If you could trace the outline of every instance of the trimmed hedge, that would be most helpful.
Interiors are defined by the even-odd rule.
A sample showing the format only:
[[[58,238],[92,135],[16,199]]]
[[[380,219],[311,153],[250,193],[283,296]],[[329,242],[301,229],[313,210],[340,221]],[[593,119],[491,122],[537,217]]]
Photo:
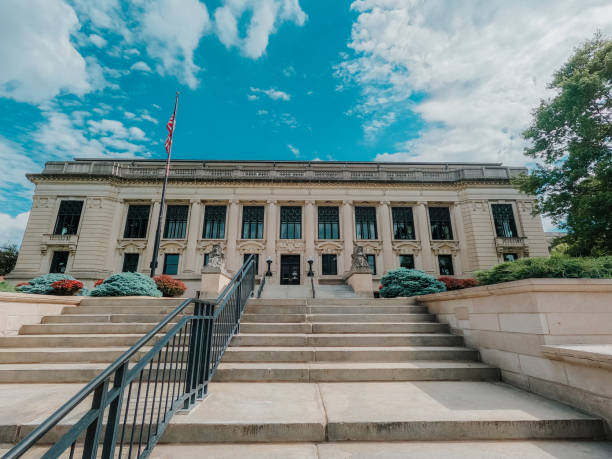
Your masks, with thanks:
[[[443,283],[422,271],[404,268],[398,268],[389,271],[384,274],[381,280],[380,296],[384,298],[392,298],[400,296],[414,296],[442,292],[447,290]]]
[[[449,276],[441,276],[437,279],[444,283],[446,287],[447,291],[463,289],[477,286],[479,282],[475,279],[471,278],[457,278]]]
[[[612,256],[593,258],[578,258],[563,256],[554,256],[552,257],[521,258],[517,260],[500,264],[490,269],[477,272],[476,277],[480,285],[488,285],[531,278],[612,278]]]
[[[141,273],[129,272],[112,274],[99,285],[89,292],[90,296],[98,297],[111,296],[144,296],[161,297],[162,293],[158,289],[153,279]]]
[[[153,277],[157,287],[161,292],[164,297],[176,297],[181,295],[185,292],[187,288],[185,284],[180,280],[174,278],[168,275],[162,275]]]
[[[70,275],[62,274],[46,274],[30,280],[27,284],[18,286],[17,290],[24,293],[37,294],[62,295],[62,292],[56,291],[52,284],[58,281],[75,281],[76,279]]]
[[[18,291],[14,286],[5,281],[0,281],[0,292],[14,292]]]

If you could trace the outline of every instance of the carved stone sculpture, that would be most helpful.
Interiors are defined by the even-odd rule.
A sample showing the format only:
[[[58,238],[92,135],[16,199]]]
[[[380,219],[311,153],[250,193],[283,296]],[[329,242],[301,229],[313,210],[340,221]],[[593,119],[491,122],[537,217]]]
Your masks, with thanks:
[[[225,257],[219,244],[214,244],[211,249],[211,252],[209,253],[208,264],[209,267],[219,269],[223,268],[225,260]]]
[[[352,256],[351,272],[360,273],[371,273],[371,269],[368,262],[367,258],[364,253],[363,247],[359,246],[355,246],[353,250]]]

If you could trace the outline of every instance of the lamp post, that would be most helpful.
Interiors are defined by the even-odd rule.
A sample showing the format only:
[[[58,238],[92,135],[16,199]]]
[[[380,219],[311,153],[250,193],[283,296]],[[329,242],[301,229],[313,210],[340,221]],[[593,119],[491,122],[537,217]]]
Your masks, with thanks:
[[[272,261],[272,257],[270,256],[269,255],[266,259],[267,267],[267,271],[265,274],[265,276],[270,277],[272,276],[271,267]]]
[[[309,256],[311,257],[308,257],[307,261],[309,265],[309,270],[307,274],[308,277],[313,277],[314,275],[314,271],[313,273],[312,268],[314,261],[313,257]]]

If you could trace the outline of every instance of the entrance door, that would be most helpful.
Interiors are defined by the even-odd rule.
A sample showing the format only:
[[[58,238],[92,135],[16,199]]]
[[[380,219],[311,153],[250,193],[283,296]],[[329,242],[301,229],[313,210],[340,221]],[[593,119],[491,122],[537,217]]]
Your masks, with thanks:
[[[280,285],[300,285],[300,255],[281,255],[281,268],[280,275],[281,273]]]

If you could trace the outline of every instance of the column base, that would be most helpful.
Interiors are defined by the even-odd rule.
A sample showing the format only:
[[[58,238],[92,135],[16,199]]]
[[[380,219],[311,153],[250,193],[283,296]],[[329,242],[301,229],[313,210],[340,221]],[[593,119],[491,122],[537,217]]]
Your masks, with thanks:
[[[354,272],[350,271],[344,278],[347,284],[351,286],[354,292],[359,296],[365,298],[373,298],[372,273]]]
[[[200,288],[200,298],[212,298],[216,299],[223,290],[231,281],[231,276],[227,273],[219,269],[215,270],[211,269],[203,269]]]

